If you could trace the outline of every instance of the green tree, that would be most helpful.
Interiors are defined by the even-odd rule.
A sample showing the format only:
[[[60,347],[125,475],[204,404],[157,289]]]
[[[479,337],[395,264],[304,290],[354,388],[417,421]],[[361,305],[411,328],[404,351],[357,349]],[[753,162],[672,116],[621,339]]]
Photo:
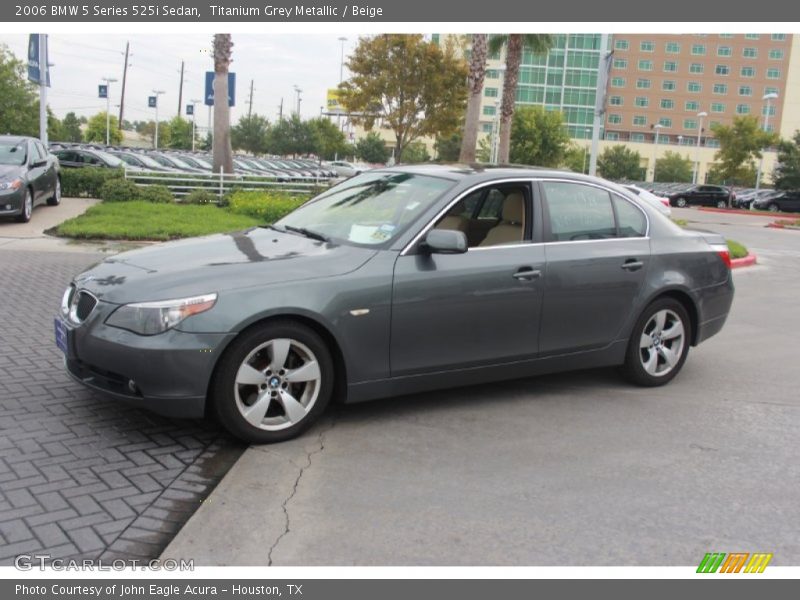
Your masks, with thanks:
[[[103,111],[89,118],[86,128],[85,135],[86,142],[93,142],[106,143],[106,127],[107,121],[106,116],[107,112]],[[118,120],[116,116],[111,115],[108,121],[109,125],[109,140],[112,145],[117,145],[121,143],[122,139],[122,134],[118,125]]]
[[[588,173],[589,163],[589,157],[590,149],[588,148],[589,140],[587,140],[585,144],[581,145],[571,143],[565,150],[560,166],[568,169],[576,173]]]
[[[772,176],[773,182],[776,189],[787,190],[800,190],[800,131],[796,131],[792,140],[783,140],[779,143],[778,148],[777,164]]]
[[[191,150],[192,146],[192,122],[177,115],[168,122],[167,127],[169,131],[169,137],[162,142],[162,126],[159,124],[159,146],[175,149]]]
[[[483,90],[488,52],[488,34],[472,34],[471,39],[471,47],[469,69],[467,84],[468,90],[468,96],[462,144],[458,160],[468,164],[476,161],[476,146],[480,123],[480,117],[483,94]]]
[[[233,44],[231,34],[214,34],[213,41],[214,79],[213,83],[214,99],[214,116],[212,154],[214,172],[233,173],[233,154],[231,142],[230,109],[227,99],[229,94],[228,85],[228,76],[230,65],[232,61],[232,50]]]
[[[421,35],[386,34],[360,40],[347,65],[352,77],[339,86],[341,101],[354,120],[369,129],[379,122],[389,126],[395,134],[395,156],[401,156],[407,145],[423,136],[447,135],[456,130],[463,115],[465,106],[467,69],[465,61],[450,47],[441,48],[436,44],[425,41]]]
[[[511,162],[538,166],[555,167],[560,165],[571,140],[565,129],[561,111],[547,111],[538,106],[525,106],[520,108],[514,113],[511,134],[510,157]]]
[[[731,185],[751,186],[755,184],[756,174],[756,160],[761,158],[763,149],[775,145],[778,141],[778,134],[766,132],[760,127],[757,117],[749,115],[734,118],[732,125],[713,125],[711,129],[720,144],[720,148],[715,154],[715,163],[709,172],[709,181]]]
[[[638,180],[642,178],[641,157],[638,152],[630,150],[627,146],[621,145],[614,145],[605,149],[598,158],[597,163],[598,174],[607,179],[616,180],[629,179]]]
[[[420,141],[415,141],[406,146],[399,162],[411,164],[429,162],[431,157],[424,143]]]
[[[58,141],[75,142],[80,142],[84,139],[81,131],[80,122],[74,112],[68,112],[65,116],[61,123],[61,134]]]
[[[656,168],[656,174],[655,178],[657,182],[691,182],[693,178],[693,164],[691,160],[688,156],[684,157],[679,152],[666,151],[662,158],[657,159],[655,164]]]
[[[365,137],[361,139],[356,143],[354,148],[356,157],[359,159],[369,163],[386,163],[390,157],[390,153],[383,140],[377,132],[369,132]]]
[[[171,137],[170,122],[166,121],[159,121],[158,136],[158,147],[161,148],[169,147]],[[146,122],[141,122],[137,127],[137,132],[148,140],[152,146],[155,144],[155,121],[150,121]]]
[[[506,35],[494,35],[489,38],[489,50],[493,53],[499,52],[505,45],[506,51],[506,57],[501,106],[499,138],[498,143],[498,162],[507,163],[511,155],[512,120],[515,110],[519,73],[524,49],[528,49],[532,54],[539,55],[547,53],[553,43],[552,37],[547,34],[510,34]]]
[[[283,119],[270,128],[267,143],[267,151],[274,154],[296,156],[310,153],[314,151],[314,136],[307,122],[302,121],[296,114],[289,119]]]
[[[322,160],[332,160],[347,155],[350,150],[350,146],[347,142],[346,137],[336,124],[329,119],[324,117],[320,117],[309,120],[307,124],[311,131],[313,138],[314,153]]]
[[[455,132],[448,136],[441,136],[436,139],[434,146],[436,154],[436,160],[440,162],[455,162],[459,161],[462,147],[462,134],[459,132]],[[474,162],[474,156],[473,157],[472,162]]]
[[[481,163],[489,163],[491,159],[492,150],[491,145],[491,138],[488,136],[484,136],[479,138],[477,146],[476,157],[477,161]]]
[[[0,45],[0,89],[2,93],[0,97],[0,134],[9,134],[38,136],[39,128],[38,101],[33,86],[26,78],[26,68],[24,63],[16,58],[12,52],[4,45]]]
[[[255,113],[250,115],[245,115],[241,117],[236,125],[231,128],[231,142],[234,149],[245,151],[255,155],[260,155],[266,153],[269,130],[269,121],[264,117]]]

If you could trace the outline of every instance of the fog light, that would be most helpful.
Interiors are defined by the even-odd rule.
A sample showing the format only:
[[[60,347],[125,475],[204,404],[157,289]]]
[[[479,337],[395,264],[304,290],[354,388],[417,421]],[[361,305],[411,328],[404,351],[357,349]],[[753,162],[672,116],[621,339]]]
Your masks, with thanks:
[[[6,204],[4,207],[5,210],[9,210],[11,209],[11,205],[10,204]]]

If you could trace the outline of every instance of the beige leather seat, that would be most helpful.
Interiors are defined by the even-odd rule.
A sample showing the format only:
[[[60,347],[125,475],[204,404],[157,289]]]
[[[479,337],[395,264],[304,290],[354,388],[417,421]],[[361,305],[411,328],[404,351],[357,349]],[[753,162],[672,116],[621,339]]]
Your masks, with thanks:
[[[501,222],[490,230],[485,238],[480,244],[481,247],[513,243],[522,241],[523,237],[524,212],[524,196],[522,192],[511,192],[505,199],[503,205]]]
[[[469,221],[461,215],[461,211],[463,208],[458,202],[445,217],[436,225],[436,229],[443,230],[454,230],[466,233],[469,228]]]

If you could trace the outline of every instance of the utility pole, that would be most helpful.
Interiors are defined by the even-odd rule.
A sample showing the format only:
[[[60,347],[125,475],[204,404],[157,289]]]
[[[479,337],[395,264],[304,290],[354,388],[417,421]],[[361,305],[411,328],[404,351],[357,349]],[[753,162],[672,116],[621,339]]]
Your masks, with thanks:
[[[48,140],[47,97],[47,77],[49,70],[49,60],[47,44],[47,34],[39,34],[38,40],[39,48],[39,93],[40,107],[39,113],[40,121],[40,139],[43,145],[47,148]]]
[[[179,117],[181,116],[182,106],[182,96],[184,80],[184,72],[185,62],[183,61],[181,62],[180,77],[179,89],[178,106],[178,111],[177,113]]]
[[[123,118],[124,110],[124,104],[126,84],[126,79],[128,67],[129,51],[129,42],[126,42],[126,46],[124,64],[122,77],[121,90],[120,104],[119,117],[119,124],[120,130],[122,127]]]
[[[251,81],[249,99],[248,106],[249,104],[248,113],[248,118],[250,118],[252,113],[253,94],[254,90],[254,81],[252,78]]]
[[[281,101],[279,107],[279,122],[283,120],[283,98],[281,98]]]

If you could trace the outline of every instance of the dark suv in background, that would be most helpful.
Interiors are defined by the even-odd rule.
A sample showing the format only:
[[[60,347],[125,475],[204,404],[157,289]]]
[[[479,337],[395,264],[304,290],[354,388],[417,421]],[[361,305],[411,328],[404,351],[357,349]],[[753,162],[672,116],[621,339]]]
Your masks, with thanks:
[[[674,193],[668,196],[671,206],[684,207],[690,205],[711,206],[719,208],[726,208],[732,206],[735,198],[735,193],[727,187],[715,185],[695,185],[686,190]]]

